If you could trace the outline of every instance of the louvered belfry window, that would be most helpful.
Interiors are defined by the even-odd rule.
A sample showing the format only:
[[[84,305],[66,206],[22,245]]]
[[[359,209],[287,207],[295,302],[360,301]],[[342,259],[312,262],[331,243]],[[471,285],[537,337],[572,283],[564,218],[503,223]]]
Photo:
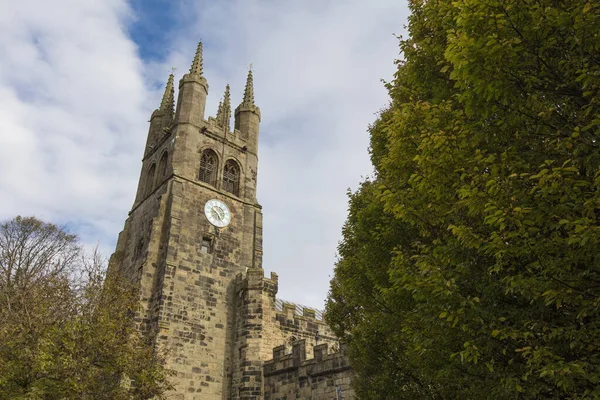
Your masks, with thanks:
[[[207,149],[202,153],[200,167],[199,176],[199,180],[210,184],[214,186],[216,181],[217,165],[217,157],[213,150]]]
[[[228,160],[225,165],[223,175],[223,188],[224,190],[233,194],[239,196],[240,169],[237,163],[233,160]]]

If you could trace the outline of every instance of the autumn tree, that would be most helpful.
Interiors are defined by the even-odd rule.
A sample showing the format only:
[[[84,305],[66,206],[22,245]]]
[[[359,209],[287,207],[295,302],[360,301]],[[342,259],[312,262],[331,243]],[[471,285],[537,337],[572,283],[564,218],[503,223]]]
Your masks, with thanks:
[[[395,78],[388,86],[391,103],[370,128],[372,160],[376,174],[350,196],[350,206],[325,315],[336,332],[348,341],[360,399],[428,399],[481,398],[508,399],[571,399],[600,398],[600,256],[600,152],[599,147],[600,103],[600,3],[588,1],[415,0],[410,2],[409,37],[400,41],[402,55]]]
[[[168,374],[150,345],[136,331],[131,317],[137,306],[137,293],[133,288],[112,276],[106,277],[101,257],[96,253],[90,257],[85,256],[76,236],[54,225],[32,218],[17,217],[0,225],[0,399],[137,399],[160,398],[170,386],[167,381]]]

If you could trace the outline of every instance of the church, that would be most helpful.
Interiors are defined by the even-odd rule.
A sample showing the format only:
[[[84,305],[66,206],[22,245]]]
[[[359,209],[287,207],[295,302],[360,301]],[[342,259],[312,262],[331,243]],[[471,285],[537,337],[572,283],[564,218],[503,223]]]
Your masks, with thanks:
[[[275,272],[266,277],[262,265],[262,209],[257,199],[259,132],[261,111],[254,101],[253,74],[249,71],[242,101],[234,110],[232,130],[230,88],[226,87],[215,117],[204,117],[209,84],[203,75],[202,43],[200,43],[189,71],[179,81],[177,101],[175,103],[174,76],[170,74],[160,106],[152,113],[135,200],[109,263],[109,270],[134,283],[140,292],[140,306],[135,318],[140,330],[151,339],[157,351],[166,350],[166,367],[174,371],[172,379],[175,389],[169,398],[185,400],[219,400],[352,399],[350,366],[337,340],[316,310],[281,301],[277,298],[278,278]]]

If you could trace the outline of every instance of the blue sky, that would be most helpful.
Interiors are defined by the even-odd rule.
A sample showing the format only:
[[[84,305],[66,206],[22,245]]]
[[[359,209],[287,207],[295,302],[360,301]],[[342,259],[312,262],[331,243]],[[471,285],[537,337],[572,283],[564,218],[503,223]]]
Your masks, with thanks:
[[[23,0],[0,4],[0,208],[2,220],[17,215],[35,215],[46,220],[67,225],[88,247],[97,244],[108,257],[134,199],[150,113],[158,106],[166,78],[174,66],[177,80],[189,67],[199,38],[204,42],[204,68],[209,87],[206,115],[213,115],[227,83],[231,84],[233,105],[240,101],[249,64],[253,63],[256,101],[262,111],[259,151],[258,198],[264,213],[264,269],[280,275],[279,297],[322,309],[336,257],[336,249],[347,210],[347,188],[355,189],[362,178],[370,174],[367,127],[389,100],[381,79],[391,80],[395,69],[394,61],[398,56],[398,42],[394,35],[403,34],[408,12],[406,3],[392,0],[361,1],[355,0],[256,1],[126,0]]]
[[[166,0],[134,0],[129,3],[135,18],[128,24],[128,31],[131,38],[138,46],[139,56],[144,60],[154,60],[161,61],[165,56],[165,49],[168,49],[171,33],[177,29],[178,25],[178,17],[179,11],[177,2]]]

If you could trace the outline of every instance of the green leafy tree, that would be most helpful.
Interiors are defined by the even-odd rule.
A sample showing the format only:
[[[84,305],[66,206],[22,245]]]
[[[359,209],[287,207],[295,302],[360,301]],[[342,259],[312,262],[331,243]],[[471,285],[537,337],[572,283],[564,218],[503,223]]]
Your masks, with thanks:
[[[364,399],[421,398],[569,399],[600,398],[600,258],[600,150],[598,145],[600,118],[600,4],[592,1],[411,0],[408,38],[400,42],[403,57],[393,82],[388,85],[391,103],[371,128],[371,155],[376,175],[350,196],[350,207],[327,307],[327,319],[339,335],[348,341],[356,377],[357,394]]]
[[[90,257],[84,257],[77,237],[56,226],[31,217],[27,218],[18,217],[0,224],[0,399],[139,399],[160,398],[171,387],[167,380],[169,373],[163,368],[160,358],[136,330],[132,318],[138,299],[136,290],[112,276],[105,276],[102,260],[97,253]]]

